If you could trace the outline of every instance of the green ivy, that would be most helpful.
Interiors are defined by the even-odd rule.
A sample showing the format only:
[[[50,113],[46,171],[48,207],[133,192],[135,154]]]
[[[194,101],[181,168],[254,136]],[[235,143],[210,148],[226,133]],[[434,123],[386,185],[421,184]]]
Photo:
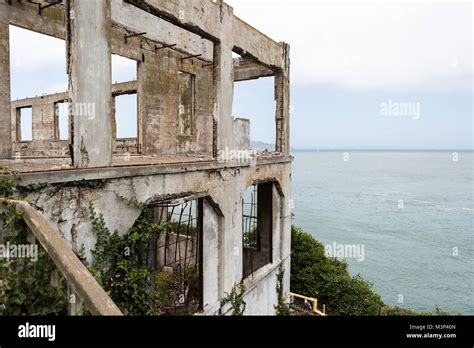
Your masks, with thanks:
[[[36,243],[38,247],[37,261],[25,258],[0,259],[0,276],[3,288],[0,294],[0,315],[68,315],[68,299],[67,282],[45,250],[40,244]],[[17,211],[14,205],[3,204],[0,219],[1,223],[0,240],[2,244],[19,245],[28,245],[28,228],[21,213]],[[25,194],[42,190],[52,186],[46,183],[38,183],[26,185],[21,185],[21,180],[16,173],[11,171],[8,176],[0,177],[0,196],[17,200],[25,200]],[[56,278],[54,286],[52,284],[52,277]]]
[[[283,268],[280,264],[279,271],[277,275],[277,282],[276,289],[278,297],[278,305],[274,306],[276,314],[276,315],[281,316],[287,316],[291,315],[290,306],[286,303],[285,298],[283,291],[283,283],[284,273]]]
[[[93,229],[97,237],[97,243],[93,251],[94,259],[92,271],[98,281],[109,294],[113,300],[125,315],[187,315],[194,314],[193,308],[183,301],[181,292],[182,284],[178,274],[163,272],[153,273],[148,263],[149,249],[150,242],[156,239],[162,232],[174,230],[175,226],[170,221],[159,225],[154,222],[153,210],[140,205],[144,209],[134,225],[127,234],[120,236],[117,232],[111,233],[107,227],[101,214],[97,215],[92,205],[90,209]],[[185,300],[197,296],[199,289],[199,282],[198,273],[191,269],[187,269],[185,277],[186,281],[185,288],[189,289]]]
[[[27,258],[0,259],[0,274],[3,281],[3,290],[0,294],[0,314],[5,315],[25,316],[42,315],[67,315],[68,307],[68,301],[67,284],[46,252],[38,242],[38,253],[36,263]],[[3,232],[2,244],[20,245],[29,244],[27,240],[28,230],[21,214],[13,207],[9,206],[4,208],[2,232]],[[57,277],[57,285],[53,287],[50,280],[53,275]]]
[[[232,288],[230,293],[226,293],[226,295],[221,301],[221,311],[225,305],[230,303],[232,310],[232,316],[243,316],[246,308],[246,303],[244,300],[244,294],[246,289],[244,284],[242,283],[237,284]]]

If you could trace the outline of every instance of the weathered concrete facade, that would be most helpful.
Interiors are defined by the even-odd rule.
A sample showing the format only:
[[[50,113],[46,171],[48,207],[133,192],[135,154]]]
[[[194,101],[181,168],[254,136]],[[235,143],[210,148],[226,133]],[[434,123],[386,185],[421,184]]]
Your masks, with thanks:
[[[202,223],[202,313],[218,314],[221,299],[241,280],[246,286],[247,314],[273,314],[277,303],[276,276],[281,267],[284,272],[284,292],[289,292],[291,219],[291,158],[289,154],[289,48],[287,44],[275,42],[234,16],[232,8],[223,2],[214,0],[89,0],[70,0],[39,10],[47,1],[35,5],[27,2],[0,0],[0,159],[0,169],[11,168],[18,172],[24,185],[32,183],[71,184],[67,186],[42,189],[28,197],[76,251],[84,245],[87,258],[91,259],[95,240],[88,211],[91,203],[102,214],[109,228],[125,235],[142,211],[123,202],[119,196],[152,205],[170,197],[179,202],[198,198],[204,200],[199,212]],[[9,25],[14,25],[65,40],[70,90],[61,93],[15,101],[10,101]],[[232,116],[233,83],[268,76],[275,76],[275,109],[276,151],[248,158],[226,157],[221,154],[250,152],[250,121]],[[266,199],[259,199],[259,205],[269,204],[259,211],[269,215],[263,220],[270,230],[269,262],[244,279],[243,204],[248,187],[272,182]],[[137,93],[137,138],[117,139],[114,96]],[[111,79],[111,54],[117,54],[137,62],[137,80],[116,84]],[[33,141],[20,141],[18,109],[32,107]],[[57,102],[69,102],[69,140],[60,140],[58,136]],[[79,181],[92,181],[98,179],[106,181],[105,187],[96,188],[72,185]],[[242,59],[232,59],[232,52],[238,53]],[[93,110],[93,114],[83,114],[79,110]]]

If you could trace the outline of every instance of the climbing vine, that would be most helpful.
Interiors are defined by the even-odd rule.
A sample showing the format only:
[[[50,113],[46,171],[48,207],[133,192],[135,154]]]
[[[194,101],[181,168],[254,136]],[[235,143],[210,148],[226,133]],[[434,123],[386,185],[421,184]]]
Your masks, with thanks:
[[[290,306],[286,303],[285,298],[283,291],[283,284],[284,272],[282,267],[280,264],[279,271],[279,272],[276,277],[277,277],[277,282],[276,289],[278,297],[278,303],[276,307],[275,305],[275,309],[276,315],[283,316],[287,316],[291,315]]]
[[[5,203],[0,206],[0,244],[3,253],[10,247],[14,248],[34,246],[34,257],[4,257],[0,254],[0,315],[68,315],[68,299],[67,282],[40,243],[31,243],[32,236],[21,214],[14,206]],[[40,191],[49,188],[61,189],[65,187],[96,188],[104,188],[106,180],[80,181],[55,184],[42,183],[22,184],[19,176],[14,171],[4,170],[8,176],[0,177],[0,197],[18,200],[26,200],[26,194]],[[78,256],[84,261],[84,247],[79,252]]]
[[[230,304],[232,311],[232,315],[237,316],[241,316],[244,314],[246,307],[246,303],[244,300],[244,294],[246,289],[244,284],[242,282],[237,284],[231,289],[230,293],[226,293],[226,295],[221,301],[221,311],[226,304]]]
[[[126,203],[143,211],[132,228],[124,235],[109,232],[102,215],[97,215],[92,205],[89,209],[93,230],[98,238],[95,248],[92,252],[94,257],[92,265],[88,265],[84,256],[84,247],[77,254],[126,315],[143,315],[194,314],[190,306],[183,305],[183,284],[177,273],[153,271],[149,265],[148,260],[151,243],[164,231],[173,231],[173,222],[166,222],[158,225],[154,222],[153,209],[135,199],[128,199],[118,196]],[[9,315],[66,315],[68,308],[68,295],[66,282],[44,249],[38,244],[38,256],[36,262],[22,258],[0,259],[0,314]],[[107,180],[79,181],[54,184],[39,184],[22,185],[21,180],[14,172],[0,178],[0,196],[17,200],[26,200],[26,194],[49,188],[53,189],[52,193],[56,194],[64,188],[101,189],[106,186]],[[17,212],[14,206],[5,205],[0,211],[0,243],[23,244],[28,244],[29,232],[21,214]],[[192,297],[199,293],[199,278],[196,270],[190,269],[186,271],[186,295]]]
[[[173,223],[169,222],[158,224],[154,223],[153,209],[142,204],[135,200],[131,201],[124,198],[132,205],[143,209],[141,214],[131,229],[125,235],[120,236],[117,231],[110,233],[101,214],[97,215],[92,205],[90,208],[93,230],[98,238],[93,252],[94,260],[91,271],[99,282],[110,295],[119,308],[127,315],[189,315],[193,313],[188,306],[184,306],[182,290],[183,286],[182,281],[177,274],[161,271],[154,272],[148,261],[150,250],[150,243],[156,240],[160,234],[173,229]],[[184,287],[188,289],[188,296],[197,292],[199,281],[198,275],[193,270],[189,269],[186,274]]]
[[[16,210],[15,205],[2,204],[0,211],[0,243],[2,250],[0,257],[0,314],[5,315],[66,315],[68,307],[67,285],[65,280],[59,272],[49,256],[39,243],[30,243],[31,237],[27,226],[23,219],[22,214]],[[31,186],[22,186],[18,184],[18,179],[14,177],[1,177],[0,182],[0,194],[6,198],[14,197],[16,199],[21,199],[19,194],[43,185]],[[10,257],[9,252],[20,247],[28,248],[31,252],[23,257]]]

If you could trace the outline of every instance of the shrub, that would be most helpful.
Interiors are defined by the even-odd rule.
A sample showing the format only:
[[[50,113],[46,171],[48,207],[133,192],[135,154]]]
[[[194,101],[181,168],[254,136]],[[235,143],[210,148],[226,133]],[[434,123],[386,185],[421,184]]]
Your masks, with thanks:
[[[436,306],[434,312],[420,312],[395,306],[385,305],[379,295],[373,291],[371,283],[363,279],[359,274],[351,276],[348,271],[346,262],[325,255],[324,245],[299,228],[292,226],[292,234],[291,239],[292,245],[291,268],[291,291],[310,297],[316,296],[320,302],[326,305],[327,313],[331,315],[346,315],[371,316],[375,315],[394,316],[418,316],[441,315],[454,315],[442,310]]]
[[[335,258],[325,257],[324,246],[309,234],[296,227],[292,227],[291,291],[297,293],[308,296],[316,296],[320,302],[325,304],[328,314],[335,315],[378,315],[383,303],[381,297],[372,290],[372,284],[363,279],[360,275],[352,276],[348,272],[346,263]]]
[[[0,259],[0,279],[3,284],[3,291],[0,291],[0,315],[10,316],[61,315],[67,315],[68,309],[68,294],[66,281],[42,246],[36,241],[38,253],[36,263],[27,258]],[[0,215],[0,243],[9,243],[13,245],[28,245],[28,230],[21,214],[13,207],[4,207],[4,213]],[[51,278],[56,275],[56,286],[51,286]]]

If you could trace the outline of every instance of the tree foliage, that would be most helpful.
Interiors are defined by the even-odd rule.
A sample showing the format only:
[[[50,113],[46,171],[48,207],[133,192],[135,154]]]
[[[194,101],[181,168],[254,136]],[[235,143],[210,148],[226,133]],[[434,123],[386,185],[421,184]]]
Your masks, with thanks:
[[[324,246],[309,234],[298,228],[292,227],[291,291],[307,296],[316,296],[321,304],[325,304],[327,312],[332,315],[378,315],[383,303],[380,296],[372,290],[372,284],[364,280],[360,275],[352,276],[348,272],[346,263],[335,258],[325,257]]]
[[[346,262],[325,255],[324,245],[302,230],[293,226],[292,231],[291,282],[291,291],[297,293],[311,297],[316,296],[320,303],[326,305],[327,313],[331,315],[360,316],[372,316],[376,315],[395,316],[446,315],[452,314],[442,310],[436,306],[434,312],[421,312],[384,304],[380,295],[374,292],[371,283],[365,280],[358,274],[354,276],[349,274]]]

